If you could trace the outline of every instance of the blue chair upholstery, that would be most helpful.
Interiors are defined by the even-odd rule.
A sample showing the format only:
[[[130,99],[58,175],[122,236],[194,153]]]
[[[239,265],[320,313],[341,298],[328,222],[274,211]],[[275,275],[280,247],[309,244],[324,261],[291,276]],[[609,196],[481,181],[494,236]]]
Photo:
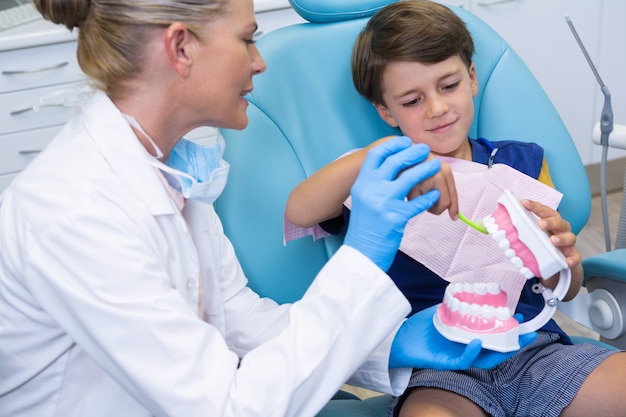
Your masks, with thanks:
[[[350,62],[353,43],[370,15],[393,0],[290,0],[295,10],[312,22],[282,28],[260,38],[257,45],[268,65],[267,71],[254,79],[255,89],[249,96],[249,126],[243,131],[222,130],[227,143],[225,158],[232,163],[228,186],[216,204],[227,234],[233,242],[252,287],[262,295],[271,297],[282,303],[296,300],[301,297],[311,281],[341,242],[340,236],[316,240],[305,238],[283,245],[283,214],[289,192],[301,181],[348,150],[366,145],[383,136],[400,133],[381,120],[372,105],[355,92],[351,79]],[[451,7],[466,23],[474,38],[476,48],[475,61],[480,90],[475,99],[475,114],[470,136],[499,140],[511,139],[537,142],[544,147],[555,185],[565,195],[561,207],[562,213],[577,233],[587,221],[591,207],[589,185],[581,159],[569,134],[552,104],[528,68],[502,38],[481,20],[464,9]],[[333,400],[319,416],[384,416],[390,400],[389,395],[366,400]]]

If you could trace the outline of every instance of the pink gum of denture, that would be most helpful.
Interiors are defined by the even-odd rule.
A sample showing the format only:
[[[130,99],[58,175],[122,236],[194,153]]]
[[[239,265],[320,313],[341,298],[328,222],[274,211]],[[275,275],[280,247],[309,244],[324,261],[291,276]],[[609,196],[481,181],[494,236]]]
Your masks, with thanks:
[[[499,285],[495,283],[485,284],[470,284],[450,283],[446,289],[443,302],[437,308],[433,321],[436,329],[445,337],[450,340],[462,343],[468,343],[475,339],[480,339],[484,348],[504,352],[512,351],[518,349],[519,325],[507,306],[507,294],[499,289]]]
[[[452,326],[469,331],[493,333],[498,332],[505,332],[518,326],[517,320],[510,316],[510,312],[506,313],[504,318],[498,318],[496,315],[496,309],[506,309],[508,312],[507,301],[507,294],[502,291],[497,294],[478,294],[474,292],[458,292],[454,294],[454,298],[458,300],[456,312],[449,304],[445,302],[440,305],[437,312],[442,323],[447,326]],[[481,314],[481,309],[489,311],[486,315]],[[459,307],[462,305],[466,307]]]
[[[537,224],[537,217],[523,207],[510,191],[506,190],[498,200],[496,210],[490,215],[483,218],[483,223],[492,238],[496,241],[503,252],[527,279],[535,277],[549,278],[560,271],[569,268],[564,256],[552,243],[546,232],[539,228]]]
[[[533,274],[533,276],[540,276],[541,273],[535,257],[530,249],[519,239],[519,235],[517,229],[513,224],[510,216],[505,206],[499,203],[497,209],[492,214],[494,220],[500,230],[504,231],[506,237],[509,243],[509,248],[515,252],[515,256],[520,258],[524,266],[530,270]]]

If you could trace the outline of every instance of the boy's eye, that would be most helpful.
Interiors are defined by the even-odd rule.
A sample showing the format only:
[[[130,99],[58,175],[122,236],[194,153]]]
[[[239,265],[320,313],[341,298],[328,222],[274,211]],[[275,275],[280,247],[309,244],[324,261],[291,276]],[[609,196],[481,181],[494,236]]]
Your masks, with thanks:
[[[444,85],[443,89],[446,90],[452,90],[459,86],[460,82],[461,81],[456,81],[456,82],[449,84]]]
[[[416,105],[420,102],[420,99],[418,98],[416,98],[409,101],[403,103],[402,106],[405,107],[412,107]]]

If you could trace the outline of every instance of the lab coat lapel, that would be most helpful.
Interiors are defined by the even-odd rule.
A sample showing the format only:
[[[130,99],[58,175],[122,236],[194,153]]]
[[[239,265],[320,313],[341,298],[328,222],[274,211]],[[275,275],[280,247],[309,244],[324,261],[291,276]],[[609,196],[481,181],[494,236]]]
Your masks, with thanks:
[[[119,110],[105,93],[97,91],[84,106],[84,116],[87,129],[113,170],[120,178],[123,184],[130,188],[135,196],[144,203],[153,215],[173,214],[177,209],[167,193],[155,172],[155,168],[148,164],[149,158],[153,158],[144,148]]]
[[[156,171],[155,167],[149,164],[151,156],[144,148],[119,110],[103,92],[96,92],[85,105],[84,114],[86,128],[114,172],[129,189],[131,194],[139,200],[154,217],[166,239],[168,247],[166,264],[174,286],[194,311],[198,309],[199,293],[201,289],[199,285],[200,270],[197,251],[184,219],[175,203],[168,194]]]

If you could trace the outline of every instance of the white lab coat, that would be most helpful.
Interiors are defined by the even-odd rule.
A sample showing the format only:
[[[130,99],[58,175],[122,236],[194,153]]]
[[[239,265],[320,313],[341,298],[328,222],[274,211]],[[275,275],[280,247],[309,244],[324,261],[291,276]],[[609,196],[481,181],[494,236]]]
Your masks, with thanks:
[[[281,307],[252,293],[212,205],[189,201],[181,214],[163,187],[147,153],[113,103],[102,93],[96,93],[39,157],[18,176],[3,197],[0,209],[0,416],[20,417],[179,416],[313,416],[361,364],[353,379],[375,390],[398,394],[407,384],[410,370],[386,371],[390,339],[409,310],[408,303],[389,278],[356,250],[344,246],[323,269],[301,301]]]

